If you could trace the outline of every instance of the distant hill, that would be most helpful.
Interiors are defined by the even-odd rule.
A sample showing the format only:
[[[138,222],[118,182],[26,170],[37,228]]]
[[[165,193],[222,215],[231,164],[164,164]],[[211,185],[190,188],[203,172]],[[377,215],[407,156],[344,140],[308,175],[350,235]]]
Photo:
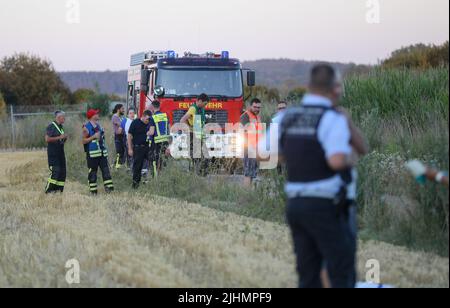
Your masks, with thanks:
[[[82,88],[86,88],[95,89],[97,85],[102,93],[125,95],[127,88],[127,71],[113,71],[93,72],[89,72],[76,71],[72,72],[60,72],[59,74],[61,78],[72,91]]]
[[[257,73],[257,80],[258,84],[272,87],[283,88],[292,88],[299,85],[305,85],[308,79],[308,75],[311,68],[317,62],[309,61],[282,59],[265,59],[263,60],[250,61],[242,63],[244,68],[254,69]],[[97,83],[101,92],[122,95],[126,93],[127,71],[105,71],[103,72],[61,72],[60,75],[62,79],[69,87],[73,91],[82,88],[95,88]],[[351,71],[362,70],[367,68],[364,66],[358,66],[354,64],[331,63],[345,74]]]

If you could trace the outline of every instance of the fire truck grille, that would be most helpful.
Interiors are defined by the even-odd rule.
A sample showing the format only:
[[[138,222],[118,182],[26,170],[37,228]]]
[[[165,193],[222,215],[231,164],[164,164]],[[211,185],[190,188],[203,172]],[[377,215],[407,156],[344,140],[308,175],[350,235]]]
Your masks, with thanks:
[[[225,124],[228,123],[228,112],[225,110],[218,110],[216,111],[208,111],[206,112],[207,118],[207,123],[213,123],[218,124],[223,127],[225,127]],[[187,112],[184,110],[175,110],[173,114],[174,123],[179,123],[181,119],[185,114]]]
[[[205,122],[210,123],[219,124],[220,126],[225,127],[225,124],[228,123],[228,112],[225,110],[219,110],[215,111],[207,111],[206,113],[207,117],[207,121]]]
[[[185,115],[186,111],[184,110],[175,110],[173,114],[173,122],[174,124],[179,123],[180,123],[181,120],[184,115]]]

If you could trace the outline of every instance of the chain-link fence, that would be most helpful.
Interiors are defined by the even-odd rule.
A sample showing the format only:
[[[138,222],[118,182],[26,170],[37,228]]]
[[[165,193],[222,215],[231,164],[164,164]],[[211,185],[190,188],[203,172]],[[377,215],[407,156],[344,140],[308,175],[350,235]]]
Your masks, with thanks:
[[[78,105],[56,106],[26,106],[28,105],[14,106],[11,105],[7,107],[8,114],[7,117],[1,120],[2,123],[0,133],[0,148],[30,148],[41,147],[43,144],[42,132],[48,124],[53,118],[55,110],[63,110],[67,116],[79,116],[85,113],[87,109],[87,104],[80,104]]]

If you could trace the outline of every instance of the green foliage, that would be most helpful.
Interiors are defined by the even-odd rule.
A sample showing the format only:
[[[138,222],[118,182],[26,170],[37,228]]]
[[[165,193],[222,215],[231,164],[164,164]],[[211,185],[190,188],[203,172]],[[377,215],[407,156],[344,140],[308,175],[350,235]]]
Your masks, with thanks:
[[[89,102],[88,107],[90,109],[96,109],[101,111],[101,115],[105,116],[109,114],[109,107],[110,99],[109,95],[101,93],[95,93],[94,95],[89,98]]]
[[[410,129],[429,125],[429,117],[430,113],[442,114],[442,116],[448,120],[449,84],[449,69],[447,68],[431,69],[424,71],[418,71],[403,69],[388,69],[378,68],[373,70],[368,74],[351,77],[345,81],[345,86],[346,94],[344,100],[344,105],[352,111],[353,116],[360,120],[369,114],[381,119],[394,119],[400,122]]]
[[[88,103],[91,97],[95,96],[96,93],[97,92],[91,89],[83,88],[75,91],[73,94],[74,99],[76,104]]]
[[[56,103],[60,104],[62,102],[70,105],[73,101],[70,91],[61,80],[49,61],[30,55],[22,53],[3,58],[0,62],[0,90],[4,95],[5,100],[8,104],[19,105],[50,105]]]
[[[430,45],[418,44],[403,48],[393,52],[390,58],[386,60],[381,65],[386,68],[413,68],[424,69],[435,68],[449,64],[449,43],[448,41],[441,45],[438,46],[434,45]]]
[[[411,247],[417,249],[437,252],[443,255],[448,255],[448,215],[449,199],[448,190],[433,183],[428,183],[423,186],[417,185],[404,168],[405,161],[412,159],[419,159],[430,165],[442,170],[449,170],[449,141],[448,114],[449,92],[448,67],[421,71],[401,69],[377,69],[367,75],[350,77],[346,82],[346,95],[344,103],[351,112],[358,126],[361,127],[368,139],[373,152],[359,163],[359,188],[358,203],[360,207],[360,221],[364,236]]]
[[[297,87],[289,91],[289,92],[286,99],[288,101],[295,104],[300,102],[305,94],[306,94],[307,90],[305,87]]]
[[[245,89],[245,93],[244,97],[250,97],[249,100],[256,97],[260,99],[265,102],[275,103],[279,101],[280,99],[280,93],[278,89],[276,88],[271,88],[264,86],[259,85],[251,88],[247,87]]]

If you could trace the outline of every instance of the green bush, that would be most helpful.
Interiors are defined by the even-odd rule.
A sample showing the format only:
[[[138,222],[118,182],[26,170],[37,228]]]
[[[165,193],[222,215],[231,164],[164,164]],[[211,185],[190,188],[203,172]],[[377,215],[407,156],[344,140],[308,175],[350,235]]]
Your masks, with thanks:
[[[101,115],[105,116],[109,114],[109,105],[110,99],[108,95],[106,94],[96,93],[96,94],[89,98],[88,108],[96,109],[101,111]]]
[[[390,58],[383,61],[382,66],[386,68],[397,68],[420,69],[426,69],[435,68],[449,64],[449,43],[448,41],[443,44],[438,46],[434,45],[430,45],[418,44],[403,48],[393,52]]]

